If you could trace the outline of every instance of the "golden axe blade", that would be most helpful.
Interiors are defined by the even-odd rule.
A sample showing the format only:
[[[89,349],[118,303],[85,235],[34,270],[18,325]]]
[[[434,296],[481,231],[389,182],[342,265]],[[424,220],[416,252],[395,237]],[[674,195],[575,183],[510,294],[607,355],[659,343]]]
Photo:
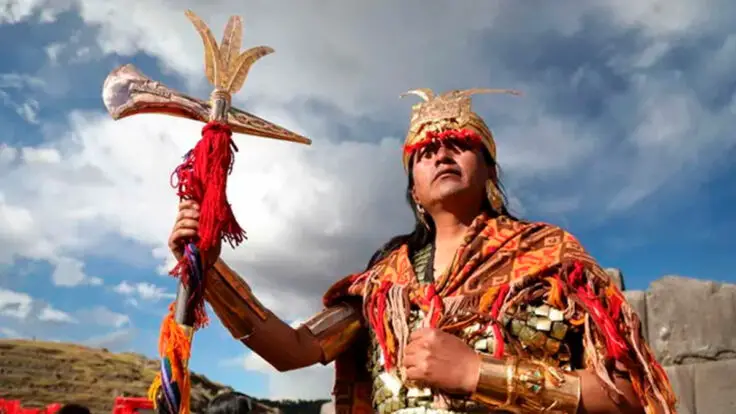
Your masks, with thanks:
[[[226,122],[234,133],[244,134],[311,145],[311,140],[252,114],[230,106],[231,96],[241,88],[253,63],[274,51],[266,46],[255,47],[241,52],[242,23],[238,16],[232,16],[228,22],[222,42],[218,47],[210,30],[193,12],[187,10],[186,15],[195,26],[203,39],[205,54],[205,69],[208,80],[215,88],[209,101],[200,100],[170,88],[147,77],[131,64],[127,64],[114,69],[104,81],[102,95],[104,104],[113,119],[117,120],[139,114],[150,113],[169,115],[203,122],[214,121]]]

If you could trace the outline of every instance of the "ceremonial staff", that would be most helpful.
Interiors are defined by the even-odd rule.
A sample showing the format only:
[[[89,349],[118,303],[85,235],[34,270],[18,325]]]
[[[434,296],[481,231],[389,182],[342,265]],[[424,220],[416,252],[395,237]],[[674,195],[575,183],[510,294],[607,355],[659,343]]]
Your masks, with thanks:
[[[242,37],[242,22],[239,16],[230,17],[219,46],[207,25],[190,10],[185,13],[203,40],[206,78],[215,87],[208,102],[185,95],[148,78],[129,63],[112,71],[104,82],[103,91],[104,104],[114,120],[142,113],[154,113],[182,117],[207,123],[202,130],[202,137],[175,171],[177,194],[181,199],[192,199],[200,205],[200,225],[197,237],[186,245],[183,257],[171,273],[179,278],[177,296],[162,324],[159,345],[161,368],[149,391],[149,396],[160,411],[172,414],[188,414],[190,389],[188,363],[194,331],[207,324],[203,294],[207,267],[213,263],[204,263],[208,252],[216,246],[219,240],[226,240],[234,247],[245,239],[245,233],[235,219],[226,197],[226,181],[232,167],[233,152],[237,150],[231,138],[233,132],[300,143],[310,145],[309,139],[244,111],[231,107],[231,96],[241,88],[252,65],[260,58],[273,52],[272,48],[261,46],[240,52]]]

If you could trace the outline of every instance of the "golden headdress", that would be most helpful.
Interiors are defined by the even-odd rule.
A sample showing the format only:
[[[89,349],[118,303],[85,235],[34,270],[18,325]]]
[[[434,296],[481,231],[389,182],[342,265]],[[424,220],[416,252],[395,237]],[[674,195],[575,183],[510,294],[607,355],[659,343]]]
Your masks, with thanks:
[[[430,88],[422,88],[409,91],[400,96],[416,95],[423,99],[423,102],[413,105],[409,130],[404,145],[403,162],[404,168],[408,170],[410,157],[416,150],[436,140],[441,140],[449,137],[477,140],[485,146],[492,158],[496,160],[496,146],[492,133],[481,117],[472,111],[471,96],[475,94],[505,93],[509,94],[520,95],[519,91],[504,89],[489,89],[479,88],[463,90],[452,90],[436,96]]]

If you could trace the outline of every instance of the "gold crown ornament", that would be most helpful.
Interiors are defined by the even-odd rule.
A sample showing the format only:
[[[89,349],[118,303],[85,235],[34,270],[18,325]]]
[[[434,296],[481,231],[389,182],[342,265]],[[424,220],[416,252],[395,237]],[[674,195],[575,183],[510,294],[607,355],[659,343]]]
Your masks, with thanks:
[[[505,94],[522,95],[519,91],[507,89],[492,89],[478,88],[463,90],[453,90],[437,95],[429,88],[422,88],[408,91],[400,96],[416,95],[424,100],[412,106],[412,112],[409,129],[403,148],[403,166],[408,171],[410,158],[415,151],[432,142],[449,138],[474,140],[481,143],[488,151],[492,158],[496,160],[496,145],[491,131],[481,117],[472,110],[471,96],[477,94]]]

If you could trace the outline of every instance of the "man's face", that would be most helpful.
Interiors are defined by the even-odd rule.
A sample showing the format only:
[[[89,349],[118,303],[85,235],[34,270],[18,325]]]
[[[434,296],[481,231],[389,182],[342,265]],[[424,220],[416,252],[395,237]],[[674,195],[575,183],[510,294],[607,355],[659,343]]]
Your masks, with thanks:
[[[417,150],[412,167],[415,200],[425,208],[432,210],[432,206],[458,202],[468,202],[477,198],[485,193],[485,184],[489,176],[488,169],[479,146],[463,140],[450,139],[433,142]]]

